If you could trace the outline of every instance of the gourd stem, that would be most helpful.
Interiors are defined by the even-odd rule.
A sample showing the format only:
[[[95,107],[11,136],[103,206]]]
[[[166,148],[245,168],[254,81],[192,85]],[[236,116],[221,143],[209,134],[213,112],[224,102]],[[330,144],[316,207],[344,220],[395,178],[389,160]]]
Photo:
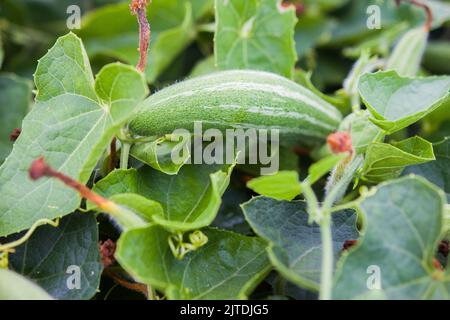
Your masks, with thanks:
[[[331,216],[327,211],[322,218],[320,225],[322,244],[322,253],[321,274],[320,289],[319,296],[320,300],[330,300],[332,295],[333,273],[334,266],[332,234],[331,225]]]
[[[130,153],[131,145],[130,143],[122,141],[121,153],[120,160],[120,169],[128,169],[129,153]]]

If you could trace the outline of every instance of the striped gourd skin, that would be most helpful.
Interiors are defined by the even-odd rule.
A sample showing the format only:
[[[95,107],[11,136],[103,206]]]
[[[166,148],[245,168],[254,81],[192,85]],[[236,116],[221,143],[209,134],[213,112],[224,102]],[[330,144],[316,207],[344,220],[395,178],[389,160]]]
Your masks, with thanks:
[[[181,128],[193,131],[194,121],[201,121],[203,130],[210,128],[224,129],[233,128],[280,129],[280,143],[289,143],[313,144],[325,139],[328,134],[336,130],[342,118],[340,112],[333,106],[323,100],[307,89],[285,78],[271,73],[255,71],[224,71],[184,81],[161,90],[144,101],[140,107],[138,114],[130,124],[129,128],[133,134],[141,136],[161,136]]]

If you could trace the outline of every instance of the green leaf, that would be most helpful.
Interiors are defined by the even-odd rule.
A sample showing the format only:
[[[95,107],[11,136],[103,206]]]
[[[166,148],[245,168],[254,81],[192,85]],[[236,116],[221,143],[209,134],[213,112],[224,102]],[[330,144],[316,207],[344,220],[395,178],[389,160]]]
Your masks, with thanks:
[[[259,194],[279,200],[292,200],[301,193],[301,186],[300,186],[298,173],[295,171],[280,171],[274,175],[268,176],[262,176],[251,180],[247,183],[247,187]]]
[[[75,213],[61,220],[60,225],[56,228],[52,226],[44,226],[37,229],[26,243],[16,248],[15,254],[9,254],[9,262],[12,269],[32,280],[55,298],[64,300],[71,299],[89,299],[95,295],[99,286],[102,269],[98,245],[98,231],[96,219],[92,214]],[[80,289],[70,289],[66,283],[72,283],[69,278],[77,275],[69,267],[80,267]]]
[[[447,196],[447,201],[450,202],[450,138],[446,138],[446,139],[433,145],[436,160],[428,163],[418,165],[410,166],[404,170],[403,175],[411,174],[415,174],[423,177],[437,186],[446,192]]]
[[[216,16],[215,51],[216,63],[220,69],[253,69],[274,72],[290,78],[293,73],[295,63],[297,59],[294,40],[294,29],[297,21],[294,8],[283,8],[279,0],[216,0]]]
[[[18,77],[12,74],[2,74],[0,77],[0,164],[4,161],[11,151],[13,144],[10,140],[10,136],[14,129],[21,127],[22,120],[28,112],[31,101],[31,84],[26,80]]]
[[[115,203],[129,209],[133,212],[137,214],[141,217],[148,222],[152,221],[152,217],[155,215],[163,215],[163,208],[158,202],[150,200],[140,195],[131,193],[122,193],[113,195],[108,199]]]
[[[331,35],[331,31],[333,24],[333,22],[325,16],[313,14],[310,15],[306,14],[299,19],[297,24],[295,28],[295,39],[296,51],[299,57],[304,57],[308,52],[319,44],[323,43],[327,41]],[[308,11],[311,9],[308,7]]]
[[[322,159],[315,163],[310,166],[308,171],[309,173],[307,180],[307,182],[311,185],[318,181],[321,178],[332,170],[340,161],[349,156],[347,153],[340,153],[342,154],[332,155]]]
[[[433,259],[442,230],[443,213],[445,200],[442,192],[422,178],[414,177],[406,177],[401,179],[384,184],[377,188],[375,194],[367,198],[361,203],[360,208],[365,217],[365,228],[364,237],[342,262],[333,291],[333,299],[371,299],[375,298],[396,299],[450,299],[450,279],[441,271],[433,268]],[[378,275],[381,277],[381,289],[370,290],[368,284],[376,284],[370,279]],[[372,270],[379,270],[380,274],[375,274]]]
[[[151,226],[146,228],[131,230],[122,235],[119,241],[116,256],[121,265],[137,279],[144,283],[149,284],[155,288],[164,292],[168,299],[191,299],[195,300],[226,299],[245,299],[270,270],[270,264],[265,253],[265,243],[258,238],[243,236],[232,232],[209,228],[202,230],[208,238],[208,243],[194,252],[189,253],[181,260],[177,260],[173,255],[168,244],[169,233],[160,227],[156,226]]]
[[[423,163],[435,160],[435,157],[433,151],[433,147],[431,143],[417,136],[392,144],[380,143],[377,142],[370,144],[367,150],[365,162],[362,174],[363,178],[364,179],[371,182],[379,182],[390,179],[394,179],[398,177],[406,166]]]
[[[131,155],[135,158],[157,170],[170,175],[174,175],[178,173],[181,168],[190,158],[190,140],[174,141],[169,137],[162,137],[152,142],[140,143],[135,144],[131,149]],[[174,161],[173,154],[180,155],[180,160]]]
[[[317,290],[320,282],[322,248],[321,243],[320,227],[316,224],[311,225],[307,222],[309,217],[306,211],[306,203],[302,201],[289,202],[285,201],[278,201],[263,197],[257,197],[242,206],[246,218],[255,232],[261,237],[269,242],[268,252],[270,260],[277,270],[287,279],[304,288]],[[349,210],[333,214],[333,244],[336,261],[346,240],[358,239],[358,234],[356,227],[356,216],[353,211]]]
[[[43,155],[50,166],[83,183],[87,182],[95,166],[113,137],[132,113],[135,107],[147,94],[148,90],[143,79],[133,67],[118,64],[108,65],[101,70],[95,83],[90,68],[88,59],[80,39],[70,32],[69,34],[58,39],[56,43],[40,61],[35,76],[37,91],[37,103],[24,120],[21,135],[15,144],[11,154],[0,169],[0,237],[26,229],[39,219],[46,218],[51,219],[69,214],[79,207],[80,201],[79,194],[54,179],[43,179],[37,182],[29,180],[28,171],[31,162]],[[135,96],[129,95],[140,93]]]
[[[450,77],[446,76],[438,77],[419,78],[415,79],[409,78],[402,78],[394,71],[387,71],[370,74],[366,74],[361,77],[359,88],[360,94],[362,99],[370,111],[372,115],[371,121],[389,134],[396,132],[416,122],[439,107],[443,103],[450,98]]]
[[[196,35],[193,29],[193,15],[191,1],[181,0],[153,0],[148,7],[148,18],[151,25],[151,38],[148,56],[148,63],[145,71],[148,82],[153,83],[156,79],[185,48],[192,42]],[[131,15],[128,2],[105,6],[84,16],[82,28],[79,33],[81,38],[85,41],[87,50],[90,57],[104,55],[119,59],[129,64],[136,65],[139,59],[139,53],[137,49],[139,45],[139,30],[136,17]],[[196,4],[197,8],[201,4]]]
[[[53,298],[49,295],[41,288],[32,282],[20,275],[10,270],[0,269],[0,300],[52,300]]]
[[[232,166],[206,165],[184,165],[177,175],[170,176],[147,167],[143,167],[137,170],[133,169],[127,170],[116,170],[100,181],[95,185],[93,190],[103,196],[108,198],[114,195],[124,193],[135,193],[144,197],[160,203],[163,209],[163,215],[157,212],[152,215],[152,220],[157,223],[172,231],[182,231],[198,229],[210,225],[216,216],[221,204],[221,197],[229,183]]]
[[[342,121],[338,131],[350,131],[352,139],[352,144],[357,154],[361,154],[365,153],[370,143],[372,143],[379,134],[381,132],[380,128],[373,124],[369,119],[370,115],[367,110],[363,110],[356,112],[354,112],[349,115]]]

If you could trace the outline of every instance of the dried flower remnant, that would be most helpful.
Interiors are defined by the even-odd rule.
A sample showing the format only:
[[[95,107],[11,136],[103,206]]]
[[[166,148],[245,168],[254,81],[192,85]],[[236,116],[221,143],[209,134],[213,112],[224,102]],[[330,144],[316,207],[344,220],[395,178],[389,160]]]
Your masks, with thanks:
[[[138,21],[139,25],[139,32],[140,36],[139,41],[139,48],[140,58],[138,63],[136,67],[139,72],[144,72],[147,62],[147,54],[149,46],[150,40],[151,31],[149,21],[148,23],[147,16],[146,7],[149,2],[148,0],[132,0],[130,7],[132,14],[137,16]]]
[[[347,152],[353,153],[352,139],[350,134],[347,132],[335,132],[337,133],[330,134],[327,139],[327,142],[331,150],[334,154],[337,154]]]

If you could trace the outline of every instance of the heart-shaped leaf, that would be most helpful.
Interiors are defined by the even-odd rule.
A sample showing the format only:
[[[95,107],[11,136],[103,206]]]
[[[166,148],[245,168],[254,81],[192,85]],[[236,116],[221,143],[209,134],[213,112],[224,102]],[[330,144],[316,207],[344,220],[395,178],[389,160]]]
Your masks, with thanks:
[[[293,7],[284,8],[278,0],[216,0],[216,18],[215,51],[216,63],[220,69],[253,69],[274,72],[288,77],[292,76],[295,63],[297,59],[294,40],[294,29],[297,21]]]
[[[416,122],[439,107],[443,103],[450,98],[450,76],[419,78],[405,78],[401,77],[394,71],[387,71],[370,74],[366,74],[361,77],[359,85],[359,91],[362,99],[370,111],[373,117],[371,121],[389,134],[396,132]]]
[[[425,140],[416,136],[393,144],[379,143],[378,142],[370,144],[367,150],[365,162],[362,174],[363,179],[374,183],[397,178],[406,166],[423,163],[435,160],[432,144]]]
[[[318,290],[320,281],[322,248],[321,242],[320,227],[315,224],[311,225],[307,222],[309,218],[306,208],[306,203],[302,201],[289,202],[285,201],[278,201],[263,197],[257,197],[242,206],[246,219],[257,234],[269,242],[268,252],[271,262],[282,275],[294,283],[304,288]],[[358,238],[358,233],[356,227],[356,214],[349,210],[333,214],[333,244],[336,261],[346,240],[353,240]]]
[[[80,205],[80,197],[76,192],[51,179],[45,179],[35,182],[28,178],[28,168],[34,160],[41,156],[54,168],[83,183],[87,182],[95,166],[114,135],[132,114],[135,107],[147,94],[148,90],[144,79],[133,67],[120,64],[114,64],[104,67],[94,82],[88,59],[81,41],[78,37],[71,33],[58,39],[56,43],[40,61],[35,76],[37,91],[36,104],[24,120],[22,130],[11,154],[0,169],[0,237],[26,229],[39,219],[44,218],[53,219],[73,212]]]
[[[270,264],[265,253],[265,243],[258,238],[243,236],[232,232],[209,228],[202,231],[208,238],[207,244],[195,251],[189,253],[181,260],[176,259],[171,252],[168,242],[170,234],[162,228],[157,226],[151,226],[146,228],[131,230],[122,235],[119,241],[116,256],[121,265],[137,279],[164,292],[169,299],[190,299],[194,300],[227,299],[245,299],[270,270]]]
[[[147,167],[143,167],[137,170],[133,169],[127,170],[116,170],[100,181],[94,187],[94,191],[107,198],[122,193],[135,193],[162,204],[163,212],[155,211],[152,217],[153,221],[173,231],[195,230],[207,226],[214,220],[220,207],[222,196],[229,183],[230,176],[233,166],[207,165],[184,165],[178,174],[171,176]]]
[[[442,192],[422,178],[410,176],[384,184],[377,188],[375,194],[367,198],[361,203],[360,208],[365,217],[365,229],[364,236],[357,247],[352,249],[343,262],[333,290],[333,299],[371,299],[375,298],[396,299],[448,299],[450,295],[450,279],[443,271],[433,266],[433,260],[436,249],[441,236],[445,198]]]
[[[89,299],[96,294],[99,285],[102,268],[98,245],[98,229],[95,217],[91,214],[75,213],[62,219],[58,227],[44,226],[39,228],[26,243],[16,248],[15,253],[9,255],[9,262],[12,269],[32,280],[48,292],[53,297],[59,299]],[[73,287],[68,286],[69,283],[78,285]]]

